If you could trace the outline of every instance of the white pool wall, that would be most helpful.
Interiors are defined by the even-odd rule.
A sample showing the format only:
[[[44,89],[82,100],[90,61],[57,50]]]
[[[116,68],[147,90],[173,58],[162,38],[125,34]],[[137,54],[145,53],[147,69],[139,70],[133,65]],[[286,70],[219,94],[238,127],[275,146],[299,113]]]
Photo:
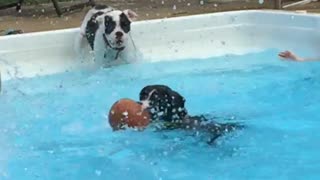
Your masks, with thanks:
[[[288,50],[308,52],[311,57],[318,52],[318,48],[320,44],[320,16],[312,14],[302,14],[290,12],[278,11],[272,11],[252,10],[250,11],[239,11],[216,13],[181,17],[155,20],[133,22],[131,35],[138,49],[143,56],[139,61],[149,62],[179,60],[194,58],[198,59],[233,54],[239,55],[259,51],[270,48],[282,50],[290,49]],[[3,81],[14,78],[32,77],[38,75],[45,75],[78,69],[86,68],[90,66],[89,62],[80,61],[73,50],[75,35],[79,32],[79,28],[69,29],[0,37],[0,69]]]

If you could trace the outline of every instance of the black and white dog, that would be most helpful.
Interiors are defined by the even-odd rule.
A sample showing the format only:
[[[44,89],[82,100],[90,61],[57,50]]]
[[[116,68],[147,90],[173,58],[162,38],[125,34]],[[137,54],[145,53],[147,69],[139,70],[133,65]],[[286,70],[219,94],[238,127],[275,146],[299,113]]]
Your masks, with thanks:
[[[140,92],[139,97],[140,101],[145,108],[148,108],[153,120],[175,121],[184,119],[187,115],[187,111],[185,107],[185,100],[183,96],[182,96],[177,92],[173,90],[169,87],[164,85],[148,85],[150,86],[145,86]]]
[[[99,61],[105,63],[109,61],[120,59],[121,54],[126,50],[129,49],[128,46],[129,33],[131,29],[131,22],[137,17],[136,13],[129,9],[122,11],[103,5],[97,5],[90,10],[89,10],[84,19],[81,25],[80,29],[80,33],[76,41],[76,52],[83,55],[84,51],[93,52],[95,61]]]
[[[210,118],[203,115],[195,116],[189,115],[185,105],[186,100],[183,96],[169,87],[165,85],[150,85],[143,88],[140,92],[139,96],[140,102],[144,108],[148,110],[151,115],[152,122],[157,123],[161,129],[167,130],[170,129],[184,129],[196,131],[200,131],[206,134],[210,134],[208,141],[209,144],[213,143],[217,138],[223,135],[228,132],[243,128],[243,125],[236,123],[220,123],[216,122]]]

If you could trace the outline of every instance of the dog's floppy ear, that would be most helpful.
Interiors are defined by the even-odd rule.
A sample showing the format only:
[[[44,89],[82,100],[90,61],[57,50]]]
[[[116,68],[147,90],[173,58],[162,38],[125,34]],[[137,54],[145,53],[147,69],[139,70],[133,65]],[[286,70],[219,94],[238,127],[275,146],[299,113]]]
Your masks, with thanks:
[[[123,11],[125,15],[129,18],[130,21],[136,20],[136,19],[138,16],[135,12],[129,9],[127,9]]]

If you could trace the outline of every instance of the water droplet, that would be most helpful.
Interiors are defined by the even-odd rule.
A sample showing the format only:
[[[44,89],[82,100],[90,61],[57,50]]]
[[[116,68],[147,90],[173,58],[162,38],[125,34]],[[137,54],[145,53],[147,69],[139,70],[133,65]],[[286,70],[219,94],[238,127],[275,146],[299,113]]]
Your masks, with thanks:
[[[143,162],[146,158],[145,155],[141,155],[140,157],[142,161],[143,159]]]
[[[214,7],[218,7],[218,4],[214,4]]]
[[[157,165],[157,162],[150,162],[150,165]]]
[[[188,3],[187,2],[187,6],[190,6],[192,4]]]
[[[166,168],[162,168],[161,171],[163,172],[167,172],[170,171]]]
[[[95,174],[98,176],[99,176],[103,173],[99,170],[95,170]]]
[[[129,145],[130,143],[127,139],[125,142],[126,145]]]
[[[128,112],[126,111],[122,113],[124,116],[128,116]]]
[[[202,0],[200,0],[200,5],[204,5],[204,1]]]
[[[163,153],[164,156],[167,156],[168,154],[167,150],[166,152],[165,150]]]
[[[233,17],[232,15],[231,20],[232,23],[236,21],[236,17]]]
[[[162,0],[161,4],[164,4],[164,1]]]

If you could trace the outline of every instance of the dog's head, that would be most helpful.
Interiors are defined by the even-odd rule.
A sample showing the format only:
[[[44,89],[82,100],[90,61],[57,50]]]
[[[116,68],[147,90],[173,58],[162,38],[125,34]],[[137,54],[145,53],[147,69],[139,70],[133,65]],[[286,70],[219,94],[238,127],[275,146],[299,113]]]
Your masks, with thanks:
[[[131,10],[126,10],[122,11],[118,10],[113,10],[109,12],[104,14],[103,15],[98,17],[97,20],[99,22],[99,26],[103,28],[104,32],[103,33],[105,43],[112,48],[124,48],[128,38],[128,33],[130,32],[131,28],[131,23],[137,16],[137,14]]]
[[[150,112],[153,120],[161,120],[170,121],[181,120],[187,115],[187,111],[185,108],[185,99],[178,93],[167,86],[163,85],[150,85],[152,86],[147,86],[142,89],[140,93],[140,101],[145,108],[149,109]]]

